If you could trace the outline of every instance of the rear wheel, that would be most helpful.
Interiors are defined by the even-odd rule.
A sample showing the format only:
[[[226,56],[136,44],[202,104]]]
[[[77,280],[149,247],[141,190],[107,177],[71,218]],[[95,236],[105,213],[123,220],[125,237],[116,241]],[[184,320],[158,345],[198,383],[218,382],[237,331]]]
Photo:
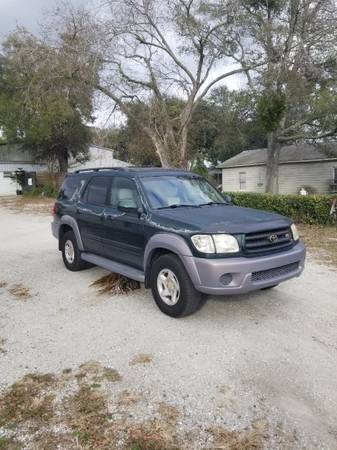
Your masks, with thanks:
[[[61,249],[62,253],[63,261],[68,270],[75,271],[79,271],[91,267],[88,263],[82,260],[80,256],[80,252],[78,248],[77,241],[73,231],[67,231],[61,239]]]
[[[202,294],[195,289],[184,266],[178,257],[172,254],[165,254],[154,260],[152,265],[150,282],[153,296],[157,305],[162,312],[172,317],[179,317],[186,316],[193,313],[199,309],[202,304]]]

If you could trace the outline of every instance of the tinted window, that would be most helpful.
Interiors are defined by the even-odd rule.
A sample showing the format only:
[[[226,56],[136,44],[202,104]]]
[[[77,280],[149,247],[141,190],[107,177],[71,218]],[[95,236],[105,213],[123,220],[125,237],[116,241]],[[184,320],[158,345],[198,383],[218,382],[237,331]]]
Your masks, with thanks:
[[[107,194],[110,183],[110,177],[94,177],[90,182],[87,188],[86,193],[86,202],[95,205],[105,205],[106,201]]]
[[[137,208],[140,204],[139,196],[138,193],[137,188],[133,180],[124,177],[120,177],[116,176],[118,177],[114,177],[114,182],[113,187],[111,193],[111,204],[115,206],[122,206],[128,208]]]
[[[80,177],[78,177],[70,176],[65,178],[60,190],[59,197],[59,199],[68,200],[72,199],[73,195],[78,192],[84,182]]]

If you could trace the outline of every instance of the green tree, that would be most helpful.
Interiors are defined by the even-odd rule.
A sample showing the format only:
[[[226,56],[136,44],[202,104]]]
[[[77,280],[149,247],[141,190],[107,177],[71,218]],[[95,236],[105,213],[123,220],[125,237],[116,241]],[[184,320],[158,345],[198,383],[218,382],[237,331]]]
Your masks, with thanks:
[[[243,66],[256,64],[258,59],[265,63],[256,68],[249,80],[251,89],[257,98],[256,111],[266,133],[268,141],[266,185],[266,192],[278,192],[278,169],[280,150],[284,145],[298,141],[320,141],[337,138],[337,66],[336,62],[337,42],[337,6],[335,0],[241,0],[242,11],[241,22],[242,29],[237,38],[241,46],[244,57]]]
[[[82,85],[88,84],[97,90],[115,108],[130,119],[137,121],[138,125],[151,141],[162,166],[166,167],[175,166],[187,167],[190,159],[188,137],[195,111],[198,105],[218,83],[231,76],[249,71],[250,67],[241,67],[229,68],[227,62],[235,62],[240,56],[240,50],[236,44],[234,31],[239,13],[237,2],[217,0],[210,3],[203,0],[169,0],[165,2],[158,0],[109,0],[104,2],[97,8],[80,12],[67,11],[58,12],[69,28],[84,30],[85,39],[73,46],[83,67],[76,74]],[[92,47],[96,57],[95,62],[99,67],[99,77],[91,78],[85,70],[88,66],[88,52],[85,43]],[[173,92],[178,93],[182,100],[180,107],[176,109],[177,114],[173,114],[173,108],[167,100],[167,95]],[[134,105],[139,106],[146,105],[141,114],[134,114]],[[85,26],[81,27],[77,24],[83,21],[86,16]],[[229,51],[233,52],[234,56],[229,56]]]
[[[69,157],[86,160],[88,144],[91,139],[91,133],[86,122],[91,120],[92,102],[92,91],[88,88],[84,90],[79,88],[70,71],[64,53],[67,49],[67,33],[60,36],[62,51],[54,48],[41,41],[23,29],[19,29],[3,43],[3,56],[0,62],[0,125],[8,142],[23,143],[25,147],[31,149],[37,159],[47,160],[52,164],[56,162],[59,170],[63,172],[67,171]]]

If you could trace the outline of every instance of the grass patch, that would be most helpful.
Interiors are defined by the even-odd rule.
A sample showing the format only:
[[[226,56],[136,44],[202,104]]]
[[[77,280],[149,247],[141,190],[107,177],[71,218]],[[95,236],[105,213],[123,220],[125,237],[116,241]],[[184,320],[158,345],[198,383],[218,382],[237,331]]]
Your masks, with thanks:
[[[178,419],[180,414],[178,409],[176,407],[165,402],[160,402],[159,405],[158,411],[164,420],[169,424],[175,425]]]
[[[306,225],[302,224],[298,226],[300,237],[302,238],[309,250],[312,250],[314,257],[325,264],[337,267],[337,226]]]
[[[105,367],[104,366],[102,377],[108,381],[111,382],[118,382],[122,380],[122,377],[117,370],[111,368]]]
[[[5,345],[6,341],[7,340],[1,337],[0,338],[0,354],[5,354],[6,352]]]
[[[262,450],[265,446],[267,435],[268,427],[261,429],[252,427],[252,429],[240,430],[227,430],[223,428],[214,428],[208,430],[213,437],[214,441],[214,449],[235,450]]]
[[[65,404],[66,416],[66,424],[72,431],[73,436],[79,441],[79,444],[85,448],[95,449],[108,448],[108,444],[114,442],[113,428],[109,426],[109,416],[106,396],[101,392],[88,386],[82,386],[74,395],[67,400]]]
[[[135,425],[129,429],[129,438],[125,448],[128,450],[181,450],[184,448],[192,448],[186,446],[183,442],[179,442],[175,428],[163,421],[151,421],[147,423],[139,425]]]
[[[125,450],[186,450],[194,447],[194,442],[204,443],[204,448],[235,450],[258,450],[268,447],[268,422],[263,419],[256,420],[246,429],[233,431],[221,428],[201,429],[197,427],[184,431],[176,426],[184,419],[176,407],[165,402],[160,403],[151,420],[139,423],[133,419],[133,408],[140,399],[140,394],[125,390],[119,395],[109,396],[111,385],[105,390],[108,380],[118,381],[120,374],[113,369],[107,368],[94,360],[81,365],[78,370],[66,370],[57,375],[49,374],[29,374],[8,388],[0,397],[0,425],[3,436],[0,440],[0,450],[18,450],[22,448],[29,450],[55,450],[59,449],[106,450],[114,449]],[[101,385],[95,379],[105,380]]]
[[[53,203],[54,205],[55,199],[43,197],[14,196],[10,197],[4,197],[0,198],[0,206],[10,210],[16,213],[23,213],[21,212],[44,214],[50,214]]]
[[[49,374],[42,375],[38,374],[28,374],[19,381],[13,384],[9,390],[0,398],[0,427],[14,423],[20,423],[25,422],[31,419],[37,422],[47,422],[53,416],[53,402],[54,396],[47,393],[48,388],[55,383],[55,379],[53,375]]]
[[[96,280],[89,286],[96,288],[99,294],[119,295],[128,293],[129,292],[140,288],[140,283],[137,281],[131,279],[119,274],[111,273]]]
[[[26,300],[30,298],[31,298],[31,296],[30,289],[22,284],[23,283],[16,283],[18,284],[14,284],[11,288],[8,288],[8,292],[17,299],[20,300]]]
[[[127,408],[132,406],[139,402],[141,398],[139,394],[132,392],[128,390],[123,390],[119,396],[118,401],[118,406]]]
[[[153,361],[153,356],[150,354],[142,353],[140,353],[136,355],[135,356],[130,362],[129,365],[133,365],[142,364],[144,365],[149,364]]]
[[[0,450],[21,450],[22,447],[14,440],[10,438],[4,437],[0,437]]]

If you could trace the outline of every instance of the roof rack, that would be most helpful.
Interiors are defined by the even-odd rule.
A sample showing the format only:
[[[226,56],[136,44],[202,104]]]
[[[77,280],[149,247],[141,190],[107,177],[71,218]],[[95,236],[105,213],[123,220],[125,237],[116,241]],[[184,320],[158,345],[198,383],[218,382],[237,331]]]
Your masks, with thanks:
[[[120,170],[124,171],[128,169],[128,167],[120,167],[114,166],[116,167],[103,167],[93,168],[79,169],[73,172],[74,173],[93,172],[91,171],[97,172],[107,170]]]

